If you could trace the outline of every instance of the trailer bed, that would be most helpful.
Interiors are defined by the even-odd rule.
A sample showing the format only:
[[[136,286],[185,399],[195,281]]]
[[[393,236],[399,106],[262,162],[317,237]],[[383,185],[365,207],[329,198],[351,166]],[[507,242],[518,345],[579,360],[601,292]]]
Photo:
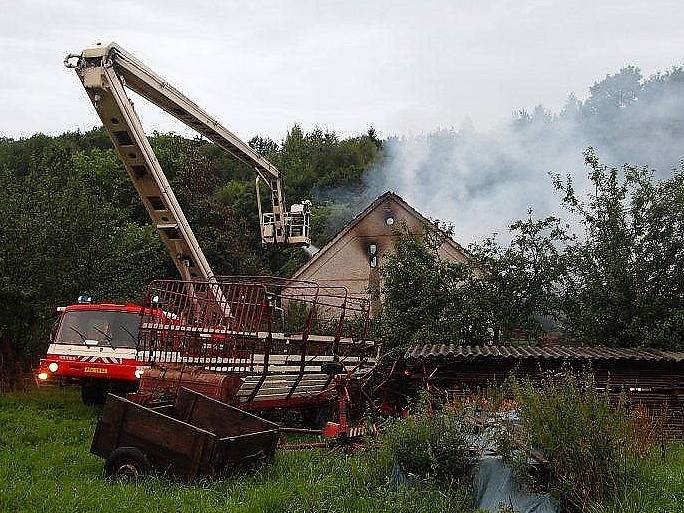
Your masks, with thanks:
[[[135,477],[152,469],[186,479],[192,479],[202,475],[218,476],[273,460],[279,434],[278,425],[189,389],[181,388],[173,403],[151,407],[147,407],[117,396],[109,395],[102,416],[97,425],[90,452],[107,460],[106,469],[107,474],[115,477],[127,472]]]

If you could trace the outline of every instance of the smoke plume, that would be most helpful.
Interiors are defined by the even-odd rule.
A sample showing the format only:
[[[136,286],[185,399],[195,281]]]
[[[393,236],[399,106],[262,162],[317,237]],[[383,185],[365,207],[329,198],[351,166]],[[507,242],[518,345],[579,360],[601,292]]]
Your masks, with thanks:
[[[349,205],[349,211],[359,211],[373,198],[387,190],[393,190],[426,216],[453,224],[455,238],[465,244],[497,232],[505,240],[510,222],[525,217],[529,207],[539,216],[551,213],[562,216],[559,196],[553,189],[549,172],[572,175],[580,192],[587,182],[582,153],[589,145],[594,148],[604,163],[619,166],[626,162],[653,167],[659,177],[668,177],[684,156],[684,72],[679,68],[644,79],[637,67],[627,67],[591,86],[587,97],[582,102],[571,95],[560,113],[551,113],[539,105],[530,112],[523,110],[515,113],[510,122],[489,131],[479,131],[468,122],[459,129],[440,130],[421,135],[389,138],[384,145],[385,157],[379,165],[365,174],[362,191],[335,191],[336,202]]]

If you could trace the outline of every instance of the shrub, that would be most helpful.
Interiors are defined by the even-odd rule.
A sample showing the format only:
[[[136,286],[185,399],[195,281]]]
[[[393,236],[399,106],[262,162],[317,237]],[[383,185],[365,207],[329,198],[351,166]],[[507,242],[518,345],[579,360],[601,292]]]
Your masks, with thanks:
[[[388,426],[380,442],[387,453],[389,461],[398,465],[404,473],[412,477],[451,489],[454,485],[465,484],[465,478],[469,477],[477,457],[472,448],[473,424],[466,418],[464,411],[447,407],[434,414],[424,409],[407,417],[393,421]]]
[[[550,481],[552,491],[558,496],[565,508],[572,510],[583,510],[590,504],[613,496],[624,488],[634,474],[637,457],[645,452],[639,445],[643,439],[630,412],[622,400],[612,401],[607,392],[597,390],[592,375],[567,372],[554,375],[548,375],[538,382],[513,380],[510,385],[519,408],[519,426],[505,430],[499,445],[506,457],[515,462],[513,446],[523,447],[524,458],[534,449],[541,450],[549,461]]]

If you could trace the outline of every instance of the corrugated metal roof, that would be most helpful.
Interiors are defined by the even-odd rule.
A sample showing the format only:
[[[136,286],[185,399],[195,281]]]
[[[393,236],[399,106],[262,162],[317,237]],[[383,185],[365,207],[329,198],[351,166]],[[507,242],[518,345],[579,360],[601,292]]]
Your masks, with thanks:
[[[568,346],[468,346],[449,344],[419,345],[409,348],[405,354],[406,359],[416,359],[444,358],[465,360],[469,359],[492,358],[522,359],[591,360],[635,360],[684,362],[684,352],[676,352],[651,349],[618,348],[601,346],[584,347]]]

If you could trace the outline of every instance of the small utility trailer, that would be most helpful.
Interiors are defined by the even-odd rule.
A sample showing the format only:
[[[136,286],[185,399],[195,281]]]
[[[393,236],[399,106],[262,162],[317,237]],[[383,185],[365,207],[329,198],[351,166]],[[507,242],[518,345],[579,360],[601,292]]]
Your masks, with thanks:
[[[90,452],[106,460],[105,473],[110,477],[135,479],[152,470],[163,472],[182,479],[191,479],[201,476],[219,476],[250,468],[273,460],[279,435],[278,425],[244,411],[188,389],[182,387],[173,403],[154,406],[144,406],[115,395],[109,395],[101,417],[97,425]]]

